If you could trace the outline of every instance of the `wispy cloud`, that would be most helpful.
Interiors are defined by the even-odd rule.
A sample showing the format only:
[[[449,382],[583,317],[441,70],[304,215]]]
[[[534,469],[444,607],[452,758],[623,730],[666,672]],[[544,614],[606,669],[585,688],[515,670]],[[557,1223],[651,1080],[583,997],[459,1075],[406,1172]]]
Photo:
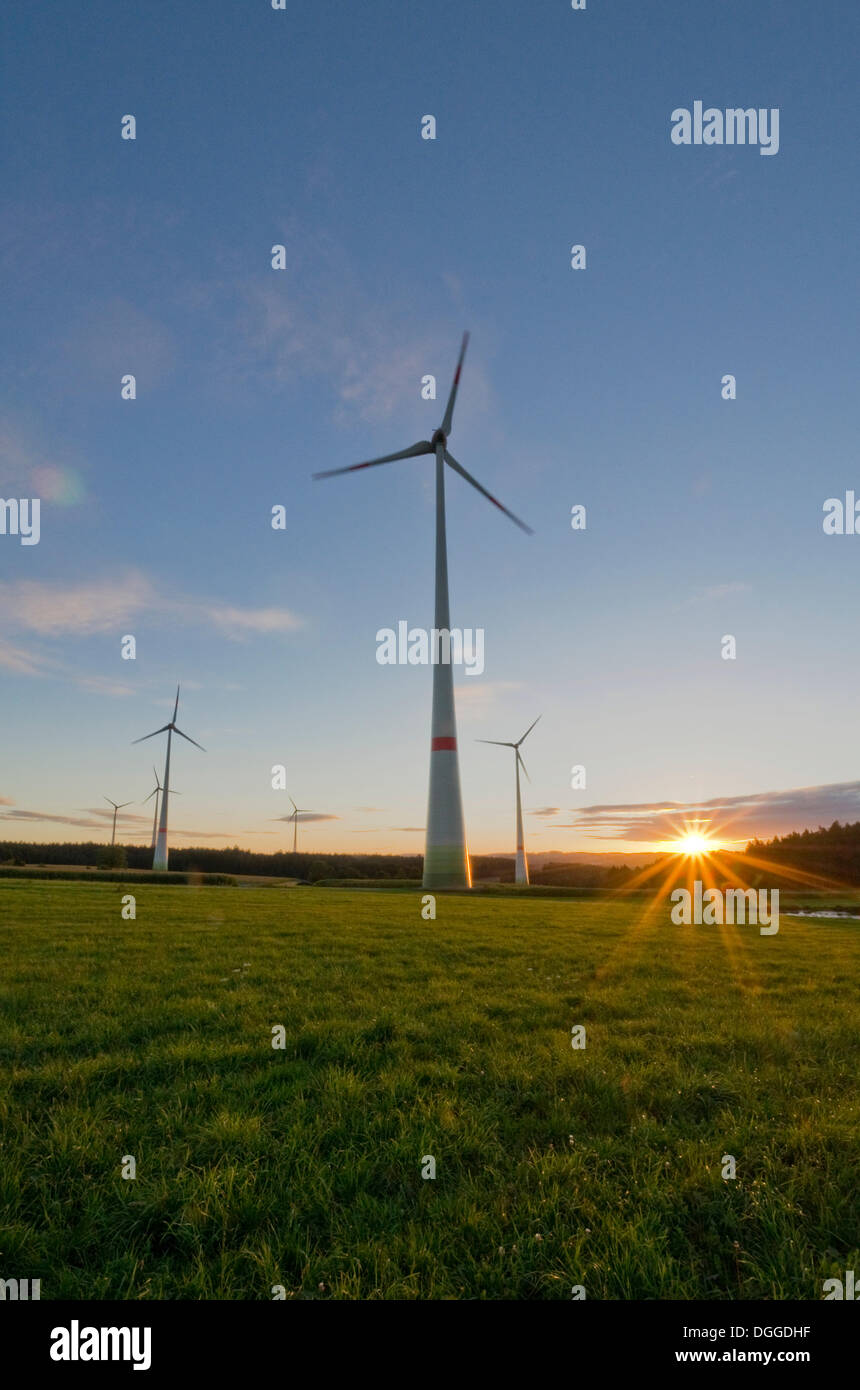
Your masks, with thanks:
[[[543,817],[549,817],[561,814],[560,808],[556,807],[544,807],[527,813],[534,816]]]
[[[142,309],[119,296],[97,303],[88,303],[69,324],[63,340],[67,379],[71,385],[102,387],[105,382],[119,382],[118,364],[122,364],[122,371],[134,373],[140,385],[151,389],[171,367],[174,357],[172,338],[167,328]]]
[[[249,633],[270,633],[292,631],[302,626],[302,620],[287,610],[277,608],[247,609],[231,606],[222,607],[212,606],[202,610],[211,623],[222,630],[227,635],[236,639],[244,637]]]
[[[337,815],[321,813],[308,812],[299,814],[297,818],[299,822],[331,821],[340,819]],[[292,814],[271,819],[281,822],[288,822],[292,823],[293,819]]]
[[[336,401],[335,416],[344,423],[358,419],[373,423],[391,418],[413,395],[418,409],[417,384],[426,373],[437,375],[438,394],[448,391],[441,374],[451,370],[456,346],[445,332],[417,328],[407,315],[381,309],[352,277],[337,253],[323,243],[314,254],[313,263],[290,279],[276,275],[237,286],[237,316],[231,332],[231,370],[284,385],[315,375],[330,380]],[[479,395],[488,396],[481,372],[473,370],[473,405]],[[295,266],[296,251],[288,245],[288,260]],[[312,281],[314,290],[302,290]]]
[[[170,837],[179,837],[196,841],[198,840],[222,838],[234,838],[236,831],[222,832],[203,831],[198,829],[191,829],[185,830],[171,825],[170,832]]]
[[[107,677],[96,676],[79,676],[75,679],[78,687],[93,693],[119,697],[126,697],[138,693],[134,688]]]
[[[415,320],[412,291],[405,281],[400,296],[394,283],[387,284],[384,298],[362,278],[347,242],[338,242],[322,229],[305,226],[294,220],[273,233],[272,242],[286,247],[287,272],[249,276],[237,261],[223,267],[221,275],[184,291],[190,311],[207,327],[213,362],[213,378],[221,389],[234,392],[238,383],[286,389],[313,378],[325,381],[332,393],[334,421],[353,429],[357,420],[375,424],[396,416],[421,415],[422,405],[417,389],[424,374],[436,376],[438,402],[446,398],[458,346],[445,314],[437,323]],[[458,407],[459,419],[490,413],[495,405],[486,375],[474,354],[470,362],[470,392]]]
[[[27,580],[0,582],[0,605],[6,624],[44,636],[54,636],[68,632],[79,636],[113,630],[155,602],[155,593],[151,583],[142,573],[130,571],[116,579],[75,585],[61,582]]]
[[[522,689],[521,683],[513,681],[484,681],[465,677],[456,683],[456,699],[458,714],[462,714],[463,722],[478,721],[502,698],[510,692]]]
[[[105,832],[113,817],[112,809],[103,812],[99,809],[85,810],[82,815],[60,815],[16,808],[14,812],[0,812],[0,823],[31,823],[40,822],[96,830]],[[193,829],[183,829],[171,824],[170,837],[197,840],[234,837],[235,831],[215,832]],[[152,824],[150,817],[119,812],[117,820],[118,829],[133,833]]]
[[[693,595],[687,600],[687,604],[693,604],[718,599],[732,595],[751,591],[752,586],[748,583],[740,581],[732,581],[706,587]]]
[[[76,816],[51,814],[17,808],[14,812],[5,812],[0,815],[0,823],[7,822],[43,822],[55,824],[68,825],[83,828],[105,830],[105,824],[103,820]]]
[[[743,841],[754,837],[765,838],[839,821],[860,819],[860,781],[716,798],[694,802],[662,802],[594,805],[573,812],[574,819],[566,825],[586,834],[615,839],[657,843],[675,838],[685,824],[695,823],[699,829],[726,841]]]
[[[51,674],[51,668],[57,664],[39,654],[11,644],[0,638],[0,668],[16,674],[32,676],[42,676]]]
[[[119,630],[144,613],[149,621],[157,619],[191,625],[205,621],[235,640],[251,634],[293,631],[302,625],[302,620],[286,608],[250,608],[221,604],[208,599],[174,597],[161,593],[146,574],[138,570],[128,570],[119,576],[73,584],[49,581],[24,580],[0,582],[0,620],[9,626],[45,637],[84,636]],[[24,654],[18,657],[25,662],[34,660]],[[15,649],[11,649],[10,661],[15,660]],[[39,670],[30,670],[28,674],[39,674]]]
[[[78,688],[97,694],[125,697],[135,693],[133,688],[109,677],[79,673],[64,662],[51,658],[40,652],[14,645],[0,637],[0,668],[18,675],[59,680],[66,684],[73,684]]]

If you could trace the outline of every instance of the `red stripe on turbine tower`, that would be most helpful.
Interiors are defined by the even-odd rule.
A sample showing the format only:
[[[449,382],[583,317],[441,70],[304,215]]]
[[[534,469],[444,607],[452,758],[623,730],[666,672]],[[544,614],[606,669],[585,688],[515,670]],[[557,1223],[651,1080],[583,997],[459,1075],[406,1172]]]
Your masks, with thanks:
[[[447,750],[456,751],[457,747],[457,742],[456,737],[436,737],[431,740],[431,751],[440,751]]]

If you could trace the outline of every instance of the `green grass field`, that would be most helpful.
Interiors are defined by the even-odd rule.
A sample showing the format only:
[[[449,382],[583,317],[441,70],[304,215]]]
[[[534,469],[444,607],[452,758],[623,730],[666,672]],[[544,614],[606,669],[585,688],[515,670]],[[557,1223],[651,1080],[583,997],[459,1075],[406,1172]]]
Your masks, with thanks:
[[[439,896],[437,921],[422,921],[419,894],[305,889],[139,886],[135,922],[120,919],[121,885],[0,881],[0,1277],[42,1278],[42,1298],[270,1299],[277,1283],[293,1298],[404,1299],[568,1299],[578,1283],[590,1299],[820,1299],[822,1280],[859,1266],[857,1038],[860,1031],[860,922],[782,920],[778,936],[761,937],[755,927],[675,927],[664,906]],[[571,1026],[586,1025],[587,1047],[571,1049]],[[737,1159],[736,1180],[721,1178],[722,1154]],[[272,1027],[286,1026],[286,1049],[272,1049]],[[424,1155],[436,1158],[436,1180],[421,1179]],[[135,1180],[120,1177],[124,1155],[137,1159]]]

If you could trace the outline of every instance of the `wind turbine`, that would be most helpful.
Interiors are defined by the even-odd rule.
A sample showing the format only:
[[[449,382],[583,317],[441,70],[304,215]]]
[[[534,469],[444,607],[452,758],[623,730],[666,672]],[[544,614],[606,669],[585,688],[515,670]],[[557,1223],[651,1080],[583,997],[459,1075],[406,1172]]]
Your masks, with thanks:
[[[429,888],[466,888],[471,886],[471,872],[466,845],[458,760],[452,663],[435,660],[433,664],[433,692],[431,726],[431,753],[423,886]],[[522,529],[531,535],[531,529],[504,506],[461,466],[447,448],[463,362],[469,338],[468,332],[463,338],[457,366],[442,423],[432,436],[396,453],[346,467],[315,473],[314,478],[330,477],[395,461],[425,455],[436,455],[435,631],[440,634],[450,632],[445,506],[445,464],[462,477]]]
[[[515,883],[528,885],[529,881],[527,857],[525,852],[522,816],[520,782],[519,772],[521,767],[528,780],[530,779],[519,751],[520,747],[541,717],[538,717],[518,742],[506,742],[487,740],[475,740],[484,743],[513,748],[515,752],[516,786],[516,850]]]
[[[155,767],[153,765],[153,772],[156,784],[155,788],[141,804],[144,804],[155,795],[155,804],[153,825],[151,847],[154,852],[156,845],[156,840],[159,805],[159,794],[163,789],[159,781],[158,775]],[[170,794],[181,794],[171,790]]]
[[[153,870],[166,870],[168,866],[168,851],[167,838],[169,783],[171,744],[173,731],[203,751],[207,751],[177,727],[175,720],[178,710],[180,688],[178,684],[172,720],[160,729],[132,742],[139,743],[166,731],[168,735],[164,776],[162,791],[160,817],[153,861]]]
[[[293,813],[288,819],[293,821],[294,829],[294,837],[293,854],[297,853],[297,820],[298,814],[305,813],[311,813],[309,808],[298,808],[290,796],[290,801],[294,808]]]
[[[115,842],[116,823],[118,810],[132,803],[131,801],[127,803],[114,803],[111,798],[103,797],[110,804],[114,807],[111,845],[113,846]]]

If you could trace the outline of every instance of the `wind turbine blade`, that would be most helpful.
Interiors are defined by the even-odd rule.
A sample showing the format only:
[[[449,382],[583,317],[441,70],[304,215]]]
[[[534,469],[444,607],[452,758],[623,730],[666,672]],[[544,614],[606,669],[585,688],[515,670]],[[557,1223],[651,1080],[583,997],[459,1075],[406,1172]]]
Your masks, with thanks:
[[[180,730],[174,725],[173,727],[175,732],[180,736],[184,738],[202,751],[207,751],[203,746],[198,743]]]
[[[527,779],[530,783],[530,778],[521,755],[519,754],[519,750],[517,749],[516,755],[523,772]]]
[[[172,725],[168,724],[153,732],[139,739],[132,741],[132,745],[146,740],[170,729]]]
[[[517,748],[528,736],[528,735],[539,721],[542,716],[538,716],[536,720],[532,724],[526,732],[516,744]]]
[[[293,798],[289,797],[290,800],[292,805],[293,805],[294,811],[297,811],[298,807],[297,809],[295,802],[291,799]]]
[[[157,795],[160,788],[157,788],[151,792],[148,797],[143,800],[140,804],[146,804],[152,797]]]
[[[419,441],[410,447],[387,456],[341,468],[317,472],[312,475],[315,480],[336,476],[391,462],[435,452],[429,441]]]
[[[131,800],[130,802],[118,804],[117,809],[121,809],[131,804],[132,804]]]
[[[487,744],[491,744],[495,746],[516,747],[515,744],[508,742],[478,739],[476,741]]]
[[[114,803],[111,799],[106,797],[107,796],[103,796],[103,800],[104,798],[108,803],[109,804],[116,807],[116,803]]]
[[[178,710],[179,696],[180,687],[177,684],[177,688],[175,704],[173,716],[171,722],[175,723],[176,718]]]
[[[460,353],[441,429],[446,436],[450,433],[455,402],[460,379],[463,362],[469,339],[469,333],[465,332],[463,338]]]
[[[477,490],[515,523],[519,527],[528,534],[534,534],[532,529],[502,504],[468,473],[446,449],[445,456],[447,463]]]

